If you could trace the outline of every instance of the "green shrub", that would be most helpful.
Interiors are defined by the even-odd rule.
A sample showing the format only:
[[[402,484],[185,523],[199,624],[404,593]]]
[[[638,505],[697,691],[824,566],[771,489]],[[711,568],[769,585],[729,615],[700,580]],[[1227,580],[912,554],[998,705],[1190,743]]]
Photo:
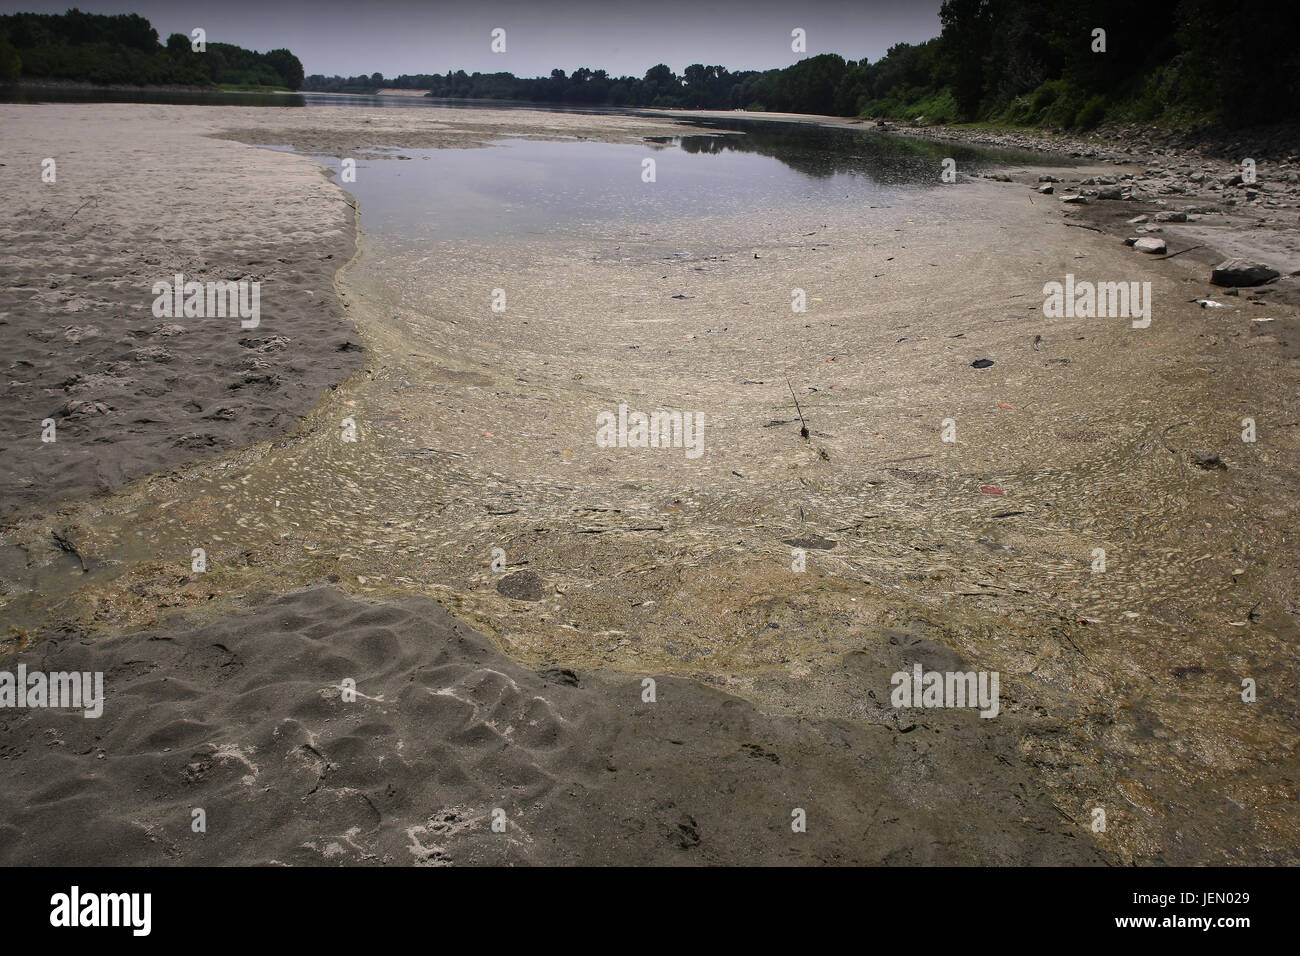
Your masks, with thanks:
[[[1043,112],[1041,122],[1045,125],[1061,129],[1072,127],[1076,118],[1084,105],[1082,95],[1073,89],[1065,88],[1060,93]]]
[[[1090,130],[1099,125],[1105,115],[1107,106],[1106,97],[1099,95],[1095,95],[1088,100],[1075,116],[1073,127],[1082,130]]]

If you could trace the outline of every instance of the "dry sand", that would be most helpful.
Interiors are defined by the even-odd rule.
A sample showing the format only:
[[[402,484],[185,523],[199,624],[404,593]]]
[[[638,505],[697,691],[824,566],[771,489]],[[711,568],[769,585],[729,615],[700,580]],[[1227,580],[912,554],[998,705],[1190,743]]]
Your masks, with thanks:
[[[613,725],[632,727],[640,677],[671,674],[718,686],[758,722],[814,728],[785,751],[711,724],[691,707],[670,718],[715,747],[696,764],[665,758],[643,800],[669,800],[697,824],[717,792],[690,789],[739,746],[754,744],[825,788],[835,834],[804,860],[973,862],[998,841],[1006,861],[1295,862],[1295,574],[1293,558],[1297,407],[1293,309],[1240,298],[1215,311],[1188,301],[1213,292],[1196,262],[1146,260],[1111,237],[1064,225],[1055,199],[1033,201],[1023,183],[970,182],[883,210],[779,210],[585,237],[408,248],[368,237],[338,286],[367,351],[364,371],[327,396],[293,437],[127,486],[118,494],[15,523],[0,553],[13,646],[29,661],[53,634],[86,638],[161,626],[173,641],[226,639],[234,610],[324,579],[372,598],[432,597],[518,661],[489,664],[525,687],[526,668],[574,670]],[[194,136],[224,126],[241,138],[337,155],[381,147],[476,146],[507,130],[551,137],[663,135],[659,120],[426,110],[202,111],[187,149],[252,150]],[[1003,716],[983,722],[969,712],[900,712],[886,706],[889,673],[919,659],[1002,673]],[[594,416],[619,404],[704,411],[706,455],[598,449]],[[1151,281],[1156,303],[1151,329],[1133,330],[1126,319],[1045,319],[1041,286],[1070,272],[1082,279]],[[836,727],[860,763],[916,780],[906,799],[911,858],[859,824],[884,799],[879,779],[843,777],[820,747]],[[301,593],[283,652],[251,640],[238,651],[272,682],[292,680],[298,644],[346,613],[333,590]],[[503,783],[473,776],[465,787],[370,823],[371,841],[339,852],[401,857],[392,835],[459,801],[480,822]],[[727,824],[743,843],[788,792],[777,779],[740,798]],[[224,722],[184,739],[185,756],[227,743],[266,749],[268,728]],[[326,846],[357,823],[308,814],[289,839]],[[548,855],[520,844],[517,859],[611,859],[570,834]],[[460,851],[460,859],[505,859],[482,831]],[[757,849],[760,862],[791,853],[787,826]],[[672,842],[674,824],[640,808],[631,818]],[[487,733],[456,748],[463,764],[502,741]],[[553,830],[550,797],[525,829],[537,841]],[[928,833],[960,803],[962,840]],[[582,764],[516,754],[558,778]],[[117,638],[108,661],[134,659],[139,635]],[[794,383],[812,434],[803,442],[785,376]],[[385,626],[399,645],[413,618],[404,608]],[[1197,468],[1195,450],[1220,452],[1227,471]],[[511,310],[494,316],[486,293],[510,288]],[[352,648],[319,681],[336,681],[361,654]],[[794,286],[815,297],[805,315],[788,310]],[[205,546],[212,570],[191,575],[188,555]],[[487,566],[500,546],[514,575],[504,580]],[[989,797],[1005,788],[1023,794],[1023,812]],[[1239,441],[1243,415],[1258,420],[1258,444]],[[1255,705],[1239,700],[1244,676],[1261,685]],[[358,443],[339,441],[342,418],[358,422]],[[794,546],[808,548],[808,571],[790,571]],[[1096,547],[1109,555],[1105,574],[1090,573]],[[400,673],[416,674],[428,661],[414,651]],[[1107,811],[1106,833],[1089,829],[1095,807]],[[946,418],[957,424],[957,444],[939,441]],[[257,153],[296,171],[300,157]],[[195,614],[188,624],[165,621],[178,607]],[[267,800],[265,826],[285,813]],[[537,693],[562,712],[558,690]],[[101,155],[126,146],[106,135]]]

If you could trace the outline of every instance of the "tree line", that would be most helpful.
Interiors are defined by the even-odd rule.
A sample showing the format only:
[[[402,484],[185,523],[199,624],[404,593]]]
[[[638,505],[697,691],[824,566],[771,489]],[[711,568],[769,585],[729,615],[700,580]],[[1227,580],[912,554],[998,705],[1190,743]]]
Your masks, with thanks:
[[[1104,121],[1185,124],[1206,121],[1243,125],[1300,119],[1300,21],[1277,9],[1250,16],[1237,0],[945,0],[939,14],[940,35],[920,44],[899,43],[877,62],[847,60],[833,53],[810,57],[782,69],[731,72],[723,66],[692,64],[680,75],[661,63],[639,76],[611,76],[602,69],[552,70],[548,77],[522,78],[507,72],[468,74],[464,71],[398,76],[306,77],[303,90],[369,93],[381,88],[426,89],[434,97],[634,107],[795,112],[839,116],[868,116],[939,123],[980,121],[1086,130]]]
[[[104,15],[84,13],[74,8],[63,14],[20,13],[0,16],[0,79],[58,79],[102,84],[276,87],[298,90],[303,80],[302,64],[287,48],[258,53],[228,43],[207,42],[204,52],[193,51],[190,36],[172,33],[164,45],[148,20],[136,14]]]
[[[300,61],[286,49],[260,53],[221,43],[208,43],[206,53],[193,53],[188,36],[173,33],[163,45],[148,20],[134,14],[103,16],[71,10],[62,15],[20,14],[0,16],[0,78],[49,77],[102,83],[271,86],[309,91],[371,93],[381,88],[426,89],[430,96],[595,106],[797,112],[841,116],[869,116],[937,123],[974,121],[1087,129],[1104,121],[1185,124],[1209,120],[1237,126],[1300,119],[1300,22],[1279,7],[1248,16],[1239,0],[944,0],[939,13],[939,36],[920,44],[897,43],[876,63],[824,53],[778,69],[731,71],[720,65],[691,64],[680,76],[662,62],[637,78],[584,68],[532,78],[460,70],[386,78],[380,73],[350,77],[304,76]]]

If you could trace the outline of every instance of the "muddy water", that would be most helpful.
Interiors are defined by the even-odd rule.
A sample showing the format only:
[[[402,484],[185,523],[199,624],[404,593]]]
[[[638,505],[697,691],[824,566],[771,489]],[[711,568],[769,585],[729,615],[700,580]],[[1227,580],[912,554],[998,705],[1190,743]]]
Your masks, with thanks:
[[[847,170],[820,181],[771,156],[772,188],[714,188],[670,159],[658,168],[692,184],[655,202],[630,226],[616,212],[639,195],[557,203],[544,229],[484,227],[494,197],[471,196],[461,208],[360,197],[385,229],[366,238],[338,285],[368,349],[366,370],[330,395],[295,437],[166,477],[19,531],[40,579],[8,612],[17,623],[58,618],[105,630],[148,623],[179,607],[221,613],[235,603],[329,576],[357,594],[429,594],[528,662],[690,674],[789,712],[857,718],[866,702],[839,682],[845,658],[901,634],[951,647],[972,667],[1000,671],[1005,713],[1024,724],[1021,753],[1053,789],[1060,814],[1086,828],[1095,807],[1107,809],[1108,831],[1091,835],[1116,861],[1291,860],[1296,843],[1294,546],[1294,370],[1248,316],[1211,321],[1185,303],[1187,280],[1176,272],[1150,275],[1161,310],[1145,336],[1123,320],[1046,320],[1040,286],[1066,272],[1129,279],[1131,255],[1059,224],[1019,188],[978,183],[930,190]],[[598,417],[620,407],[702,415],[702,449],[601,447]],[[574,153],[506,145],[502,162],[552,164]],[[374,161],[372,188],[420,167],[437,160]],[[1268,423],[1271,442],[1247,447],[1235,437],[1244,414]],[[1191,450],[1221,450],[1229,471],[1196,468]],[[1259,681],[1260,700],[1241,703],[1242,678]],[[50,530],[76,545],[77,558],[48,544]],[[209,570],[191,573],[192,549],[204,548]],[[808,311],[791,311],[792,289],[804,289]],[[495,289],[505,290],[505,312],[492,311]]]

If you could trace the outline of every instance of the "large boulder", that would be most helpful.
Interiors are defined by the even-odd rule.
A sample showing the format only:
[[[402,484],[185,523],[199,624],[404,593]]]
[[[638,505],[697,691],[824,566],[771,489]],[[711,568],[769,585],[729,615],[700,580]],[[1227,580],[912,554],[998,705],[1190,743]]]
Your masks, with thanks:
[[[1212,271],[1211,283],[1221,286],[1253,286],[1263,284],[1279,277],[1279,272],[1263,264],[1242,258],[1232,258],[1218,264]]]

